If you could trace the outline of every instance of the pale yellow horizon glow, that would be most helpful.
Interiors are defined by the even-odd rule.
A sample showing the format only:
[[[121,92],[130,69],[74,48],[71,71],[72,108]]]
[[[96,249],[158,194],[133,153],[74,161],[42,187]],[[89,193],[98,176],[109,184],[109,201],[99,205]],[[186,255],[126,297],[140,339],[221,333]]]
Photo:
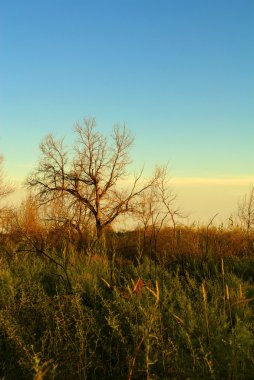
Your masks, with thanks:
[[[196,184],[203,185],[207,185],[211,184],[213,185],[238,186],[249,185],[253,183],[254,183],[254,176],[247,176],[243,177],[176,177],[172,178],[171,182],[177,185],[198,185]]]
[[[177,204],[188,217],[187,219],[190,223],[194,221],[202,223],[206,223],[212,216],[218,213],[217,219],[217,223],[223,222],[237,211],[238,203],[243,196],[248,193],[250,188],[254,183],[254,176],[232,177],[174,177],[169,180],[169,185],[171,189],[177,196]],[[17,179],[16,181],[16,191],[10,197],[9,201],[15,205],[17,205],[26,197],[26,190],[21,186],[22,182]],[[133,177],[129,176],[123,181],[121,181],[121,185],[128,186],[133,182]]]
[[[173,178],[171,181],[172,186],[178,196],[177,197],[179,204],[188,215],[190,221],[198,221],[201,223],[208,223],[206,222],[217,213],[216,222],[219,223],[223,222],[231,216],[237,213],[238,204],[242,197],[249,192],[250,188],[254,183],[254,176],[245,176],[243,177],[183,177]]]

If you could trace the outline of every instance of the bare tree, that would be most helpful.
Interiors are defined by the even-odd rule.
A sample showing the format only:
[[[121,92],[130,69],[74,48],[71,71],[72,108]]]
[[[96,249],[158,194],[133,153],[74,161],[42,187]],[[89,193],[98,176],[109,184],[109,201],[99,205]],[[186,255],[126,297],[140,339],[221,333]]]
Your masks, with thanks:
[[[249,235],[252,230],[253,230],[254,226],[254,186],[252,186],[249,191],[249,194],[244,196],[242,200],[239,202],[238,209],[238,214],[240,221],[247,232]]]
[[[0,155],[0,233],[4,232],[5,234],[9,231],[12,212],[12,210],[8,207],[7,206],[5,202],[7,196],[13,192],[13,187],[4,180],[3,166],[3,162],[4,162],[3,156]]]
[[[76,123],[75,130],[77,141],[71,154],[65,149],[63,140],[55,140],[51,134],[47,136],[40,146],[42,156],[37,168],[27,181],[28,186],[35,189],[41,203],[50,202],[60,197],[72,199],[73,203],[82,204],[89,212],[94,221],[98,238],[101,238],[104,228],[109,225],[120,215],[133,212],[135,208],[135,203],[141,194],[155,183],[158,177],[158,170],[152,178],[144,184],[141,180],[142,170],[135,177],[129,189],[123,189],[119,188],[119,182],[126,177],[128,167],[131,162],[129,152],[133,142],[133,138],[124,127],[115,126],[110,140],[95,130],[95,119],[84,119],[84,125]]]
[[[176,234],[177,220],[185,217],[183,213],[179,207],[176,204],[177,195],[174,193],[169,185],[169,183],[167,171],[168,170],[167,166],[165,166],[161,169],[157,190],[158,198],[159,198],[162,204],[162,208],[164,209],[164,218],[162,222],[163,223],[167,220],[169,219],[173,226],[173,234],[174,238],[176,238]]]
[[[13,188],[10,184],[8,184],[4,181],[3,164],[3,156],[0,155],[0,220],[2,225],[3,223],[3,222],[9,215],[10,211],[3,202],[3,201],[8,195],[12,193],[14,189]]]
[[[79,246],[83,244],[85,236],[90,237],[89,231],[92,231],[92,222],[89,211],[82,203],[78,203],[74,197],[60,197],[62,198],[57,198],[51,202],[43,207],[44,215],[44,219],[50,229],[54,231],[65,231],[64,238],[69,241],[73,240],[75,235],[79,238],[74,240],[78,241]]]
[[[174,241],[176,237],[176,228],[180,219],[184,218],[184,214],[176,204],[177,195],[172,191],[169,181],[167,171],[167,166],[163,166],[157,169],[158,176],[156,186],[153,186],[143,193],[136,213],[138,219],[141,223],[143,227],[143,237],[144,247],[145,249],[146,234],[149,229],[150,235],[149,247],[152,247],[152,239],[153,241],[154,251],[157,252],[157,244],[159,235],[164,226],[172,224],[173,226]]]
[[[8,195],[13,191],[13,187],[12,189],[11,185],[7,184],[4,182],[3,173],[3,156],[0,155],[0,200],[1,200]]]

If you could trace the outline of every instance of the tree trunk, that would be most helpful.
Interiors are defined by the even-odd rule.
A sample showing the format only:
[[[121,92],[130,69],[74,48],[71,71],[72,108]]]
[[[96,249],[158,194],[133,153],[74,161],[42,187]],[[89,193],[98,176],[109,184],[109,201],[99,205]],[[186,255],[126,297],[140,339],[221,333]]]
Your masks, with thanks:
[[[101,225],[100,221],[96,221],[96,229],[97,237],[98,241],[101,241],[103,236],[103,227]]]

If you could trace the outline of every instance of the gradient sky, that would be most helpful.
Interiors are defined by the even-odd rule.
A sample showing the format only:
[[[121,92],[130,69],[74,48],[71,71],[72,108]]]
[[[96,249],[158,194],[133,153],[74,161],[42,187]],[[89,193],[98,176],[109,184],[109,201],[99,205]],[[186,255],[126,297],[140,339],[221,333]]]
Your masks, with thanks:
[[[197,218],[219,212],[224,216],[232,210],[240,195],[245,193],[254,179],[253,145],[254,141],[254,0],[92,0],[1,0],[0,8],[0,152],[4,154],[6,173],[15,181],[22,181],[36,163],[39,153],[38,146],[43,137],[51,131],[57,136],[65,136],[70,142],[73,135],[73,124],[84,117],[96,116],[99,131],[109,134],[114,123],[125,123],[135,136],[135,146],[133,150],[134,167],[145,165],[148,173],[154,165],[169,162],[174,185],[179,195],[179,202]]]

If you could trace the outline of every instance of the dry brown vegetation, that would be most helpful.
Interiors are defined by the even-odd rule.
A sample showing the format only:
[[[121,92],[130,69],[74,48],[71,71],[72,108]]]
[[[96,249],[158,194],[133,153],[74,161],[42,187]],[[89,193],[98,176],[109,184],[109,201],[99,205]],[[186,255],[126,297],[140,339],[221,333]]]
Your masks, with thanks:
[[[125,177],[130,160],[129,153],[133,140],[125,128],[115,127],[111,141],[96,131],[94,120],[85,120],[84,126],[77,125],[75,129],[78,139],[73,153],[65,149],[63,140],[56,140],[50,135],[41,144],[41,160],[27,181],[30,191],[26,199],[16,208],[10,208],[3,202],[12,189],[4,180],[2,158],[0,162],[0,197],[2,202],[0,212],[0,378],[7,380],[20,379],[74,379],[207,379],[252,380],[254,370],[254,321],[253,316],[254,294],[254,189],[239,202],[237,215],[222,226],[215,226],[213,217],[206,226],[186,225],[184,213],[177,207],[177,200],[168,180],[166,167],[157,168],[152,178],[146,181],[142,180],[142,171],[135,177],[129,190],[121,188],[118,182]],[[113,224],[123,214],[136,221],[136,228],[123,232]]]

